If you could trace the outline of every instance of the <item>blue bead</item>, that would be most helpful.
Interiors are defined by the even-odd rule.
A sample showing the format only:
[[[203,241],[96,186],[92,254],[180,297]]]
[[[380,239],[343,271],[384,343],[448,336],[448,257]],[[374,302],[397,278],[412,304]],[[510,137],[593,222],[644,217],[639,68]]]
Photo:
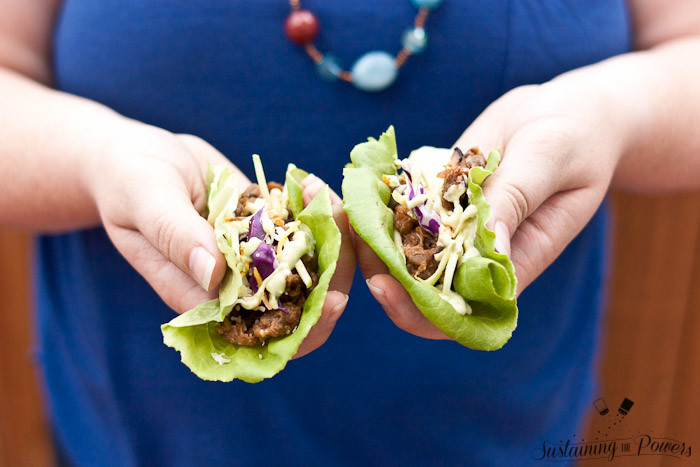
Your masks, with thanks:
[[[413,54],[418,54],[422,52],[425,48],[427,43],[427,37],[423,28],[411,28],[406,30],[402,38],[402,46]]]
[[[421,8],[434,9],[441,5],[441,4],[443,0],[412,0],[413,4],[418,8]]]
[[[331,55],[325,55],[320,63],[315,66],[321,78],[327,81],[332,81],[337,79],[342,69],[339,64],[337,60]]]
[[[394,57],[387,53],[382,51],[373,51],[367,53],[358,59],[353,66],[351,72],[353,79],[353,83],[357,88],[367,91],[380,91],[385,89],[393,83],[399,73],[394,61]]]

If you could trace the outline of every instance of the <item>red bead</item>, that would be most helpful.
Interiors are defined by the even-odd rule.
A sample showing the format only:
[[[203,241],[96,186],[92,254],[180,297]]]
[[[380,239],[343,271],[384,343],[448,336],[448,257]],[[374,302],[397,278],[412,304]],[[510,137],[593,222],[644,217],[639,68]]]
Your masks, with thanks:
[[[319,21],[313,13],[307,10],[297,10],[290,13],[285,22],[285,32],[290,41],[298,45],[303,45],[311,42],[317,37],[320,28]]]

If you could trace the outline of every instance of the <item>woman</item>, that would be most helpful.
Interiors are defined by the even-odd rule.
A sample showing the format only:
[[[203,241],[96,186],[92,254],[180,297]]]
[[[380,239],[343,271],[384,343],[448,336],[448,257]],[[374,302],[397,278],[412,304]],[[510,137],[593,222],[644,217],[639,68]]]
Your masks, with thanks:
[[[609,185],[652,191],[698,187],[700,138],[694,128],[699,116],[700,13],[692,1],[602,0],[591,2],[447,2],[430,13],[426,52],[408,60],[395,84],[379,94],[362,93],[342,82],[320,82],[307,56],[285,40],[282,25],[291,7],[282,0],[256,2],[31,0],[0,6],[0,77],[3,222],[51,234],[38,240],[37,297],[40,356],[54,432],[65,462],[83,465],[169,465],[294,463],[527,464],[535,447],[576,433],[593,399],[593,364],[606,254],[606,213],[597,209]],[[473,352],[447,341],[419,313],[363,242],[356,241],[357,257],[370,289],[396,326],[381,316],[361,281],[352,291],[345,315],[326,346],[292,363],[274,379],[256,385],[207,383],[196,379],[160,341],[159,325],[212,295],[225,266],[208,225],[197,215],[203,206],[202,168],[207,161],[226,163],[223,153],[250,175],[249,154],[260,152],[279,179],[287,162],[294,161],[337,189],[349,149],[368,135],[376,135],[392,122],[397,128],[401,152],[422,145],[457,146],[503,147],[503,165],[486,185],[501,251],[510,251],[520,283],[520,324],[510,343],[497,353]],[[348,63],[371,49],[397,49],[402,31],[412,23],[417,10],[405,0],[378,3],[365,0],[347,3],[308,2],[323,26],[317,45]],[[310,352],[326,340],[346,303],[356,255],[346,233],[343,256],[321,319],[299,354]],[[315,177],[305,181],[307,199],[323,184]],[[347,225],[340,209],[336,208],[337,223]],[[631,47],[649,51],[628,54]]]

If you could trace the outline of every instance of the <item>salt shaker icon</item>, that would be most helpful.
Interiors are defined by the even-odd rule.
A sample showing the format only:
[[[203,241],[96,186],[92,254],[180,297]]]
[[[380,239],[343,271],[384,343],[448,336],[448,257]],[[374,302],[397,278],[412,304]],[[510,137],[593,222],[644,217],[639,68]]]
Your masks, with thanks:
[[[622,416],[627,415],[634,403],[633,401],[627,398],[624,398],[624,399],[620,405],[618,411]]]
[[[609,411],[608,407],[603,398],[600,398],[594,402],[594,406],[597,412],[602,416],[602,415],[606,415]]]

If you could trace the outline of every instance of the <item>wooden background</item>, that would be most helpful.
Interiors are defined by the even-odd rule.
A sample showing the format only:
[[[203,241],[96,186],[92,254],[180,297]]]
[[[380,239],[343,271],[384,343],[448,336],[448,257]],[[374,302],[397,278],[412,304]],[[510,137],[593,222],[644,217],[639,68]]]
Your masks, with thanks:
[[[700,265],[700,194],[654,198],[615,193],[612,197],[615,214],[615,257],[610,288],[610,302],[604,341],[600,354],[602,383],[597,397],[603,397],[611,412],[604,417],[595,413],[592,403],[589,427],[581,436],[591,440],[640,434],[671,437],[691,444],[698,451],[688,460],[654,456],[617,458],[614,465],[647,466],[674,465],[698,465],[700,454]],[[46,466],[52,463],[52,450],[32,361],[29,312],[28,268],[29,242],[27,236],[16,232],[0,231],[0,295],[5,306],[2,315],[3,331],[0,337],[0,466]],[[634,401],[634,405],[623,421],[616,414],[619,403],[626,397]],[[606,461],[587,461],[581,465],[611,465]]]
[[[605,342],[602,352],[600,373],[602,380],[599,397],[604,399],[612,412],[616,413],[621,401],[626,397],[634,401],[634,405],[622,422],[608,429],[610,419],[596,414],[593,408],[587,438],[591,441],[609,431],[611,438],[645,434],[669,437],[691,444],[697,451],[688,458],[678,459],[660,456],[616,458],[613,465],[646,466],[667,466],[700,465],[700,193],[659,197],[652,197],[615,193],[613,199],[615,226],[614,242],[615,248]],[[581,465],[592,465],[592,460]]]
[[[0,334],[0,466],[14,467],[35,466],[40,467],[52,465],[52,450],[35,371],[32,361],[32,326],[30,318],[30,300],[29,283],[30,275],[29,258],[30,242],[26,235],[18,232],[2,230],[0,234],[0,299],[4,305],[0,315],[3,330]]]

